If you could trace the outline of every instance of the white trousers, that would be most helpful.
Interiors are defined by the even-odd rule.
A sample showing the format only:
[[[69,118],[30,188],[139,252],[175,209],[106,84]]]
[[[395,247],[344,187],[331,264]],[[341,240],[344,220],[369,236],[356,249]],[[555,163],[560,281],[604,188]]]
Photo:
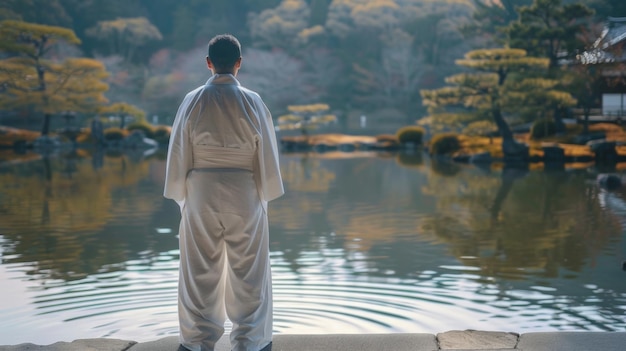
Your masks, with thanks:
[[[269,235],[267,215],[259,198],[252,172],[246,170],[226,169],[192,170],[187,177],[187,193],[184,207],[181,212],[180,237],[179,302],[178,308],[181,344],[192,351],[213,351],[216,343],[224,332],[224,324],[227,317],[233,324],[230,340],[233,351],[258,351],[269,344],[272,338],[272,292],[269,256]]]

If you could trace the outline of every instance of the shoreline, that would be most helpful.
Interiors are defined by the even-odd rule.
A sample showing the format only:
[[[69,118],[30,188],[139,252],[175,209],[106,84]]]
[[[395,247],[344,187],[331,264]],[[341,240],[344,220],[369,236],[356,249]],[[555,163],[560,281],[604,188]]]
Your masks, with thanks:
[[[511,332],[464,330],[452,330],[436,334],[422,333],[372,334],[330,334],[314,335],[278,334],[274,336],[272,350],[277,351],[352,351],[376,350],[413,351],[456,350],[477,351],[482,350],[571,351],[623,351],[626,344],[626,332],[561,331],[553,332],[532,332],[519,334]],[[37,345],[29,343],[14,345],[0,346],[0,351],[30,351],[34,350],[63,351],[178,351],[179,344],[177,336],[171,336],[147,342],[139,342],[107,338],[81,339],[70,342],[60,342],[49,345]],[[230,351],[228,335],[224,335],[216,344],[215,351]]]

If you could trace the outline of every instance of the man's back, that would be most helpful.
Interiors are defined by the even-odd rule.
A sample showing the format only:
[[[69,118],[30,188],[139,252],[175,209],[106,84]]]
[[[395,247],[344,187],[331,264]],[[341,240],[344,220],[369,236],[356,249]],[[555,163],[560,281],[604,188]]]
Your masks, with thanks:
[[[255,138],[258,121],[254,98],[254,93],[240,86],[232,75],[215,75],[206,85],[192,92],[188,114],[189,118],[187,127],[191,137],[190,142],[195,145],[255,150]]]
[[[184,180],[190,170],[196,168],[240,168],[254,170],[259,192],[263,201],[267,202],[279,196],[284,192],[278,167],[277,148],[271,115],[258,94],[241,86],[234,76],[229,74],[216,74],[210,78],[206,85],[202,86],[187,94],[180,106],[172,130],[168,163],[164,195],[182,204],[185,195]],[[258,167],[253,169],[254,161]]]

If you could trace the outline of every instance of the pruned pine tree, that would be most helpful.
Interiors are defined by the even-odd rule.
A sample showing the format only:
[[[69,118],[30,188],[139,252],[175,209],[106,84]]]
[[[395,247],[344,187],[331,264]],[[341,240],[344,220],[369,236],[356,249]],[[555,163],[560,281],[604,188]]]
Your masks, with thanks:
[[[126,126],[126,122],[128,117],[132,117],[141,122],[145,121],[145,112],[138,107],[128,103],[118,102],[107,106],[103,106],[98,110],[99,114],[104,115],[108,115],[118,117],[120,120],[120,124],[119,128],[123,130]]]
[[[578,51],[584,47],[584,43],[581,39],[581,34],[589,24],[594,11],[581,2],[566,4],[561,0],[533,0],[531,5],[518,7],[519,19],[508,26],[507,31],[509,39],[509,46],[526,50],[531,56],[546,57],[550,60],[549,73],[552,79],[561,79],[564,71],[558,69],[561,65],[574,59]],[[558,132],[565,132],[565,126],[559,109],[553,109],[553,116]]]
[[[510,47],[525,49],[530,55],[549,58],[550,68],[558,67],[561,59],[574,57],[577,49],[582,48],[579,38],[580,31],[589,23],[589,19],[594,11],[581,2],[564,5],[562,0],[534,0],[531,5],[518,7],[519,20],[511,23],[507,29]]]
[[[337,118],[333,115],[328,113],[330,107],[326,104],[320,103],[315,104],[303,105],[292,105],[288,107],[289,114],[278,117],[278,130],[300,130],[303,136],[308,136],[308,131],[329,123],[335,122]]]
[[[53,60],[49,58],[51,49],[57,42],[64,41],[71,44],[81,43],[72,30],[66,28],[29,23],[20,21],[7,20],[0,22],[0,50],[5,58],[0,61],[0,108],[10,110],[31,109],[44,115],[42,134],[46,136],[49,132],[51,117],[56,114],[71,112],[93,112],[106,101],[104,93],[109,87],[103,81],[108,75],[102,63],[96,60],[84,58],[69,58],[62,60]]]
[[[506,156],[520,156],[527,152],[527,147],[516,142],[506,117],[527,120],[543,116],[544,105],[570,105],[576,102],[569,94],[554,89],[556,83],[542,78],[533,78],[548,68],[549,62],[547,58],[529,57],[523,49],[488,49],[471,51],[466,54],[464,59],[457,60],[457,64],[475,71],[451,76],[446,79],[448,86],[433,90],[422,90],[421,93],[424,103],[428,107],[432,121],[448,125],[465,126],[477,121],[492,120],[503,139],[502,148]]]

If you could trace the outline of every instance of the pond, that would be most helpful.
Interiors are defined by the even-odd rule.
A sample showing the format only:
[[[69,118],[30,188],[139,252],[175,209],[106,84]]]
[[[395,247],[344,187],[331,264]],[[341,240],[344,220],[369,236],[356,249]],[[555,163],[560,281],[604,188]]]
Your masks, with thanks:
[[[440,332],[456,329],[496,330],[516,332],[573,330],[616,331],[626,329],[626,274],[620,266],[626,258],[626,191],[604,191],[595,184],[595,169],[532,170],[492,168],[434,162],[421,153],[338,153],[281,155],[286,195],[270,204],[271,252],[274,286],[274,331],[282,334]],[[44,158],[34,155],[21,155],[22,162],[0,162],[0,346],[29,342],[41,344],[101,337],[146,341],[177,334],[176,299],[178,252],[177,232],[179,215],[176,204],[163,198],[164,154],[149,155],[97,154],[81,151]]]

